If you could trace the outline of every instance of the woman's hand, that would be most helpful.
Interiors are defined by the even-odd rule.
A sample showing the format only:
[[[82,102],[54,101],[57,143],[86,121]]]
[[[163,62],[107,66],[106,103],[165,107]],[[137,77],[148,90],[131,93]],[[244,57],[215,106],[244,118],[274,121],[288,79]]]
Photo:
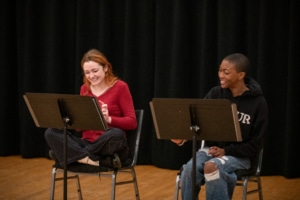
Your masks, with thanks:
[[[111,122],[111,116],[110,118],[108,109],[107,104],[103,104],[101,105],[102,113],[106,122],[110,124]]]

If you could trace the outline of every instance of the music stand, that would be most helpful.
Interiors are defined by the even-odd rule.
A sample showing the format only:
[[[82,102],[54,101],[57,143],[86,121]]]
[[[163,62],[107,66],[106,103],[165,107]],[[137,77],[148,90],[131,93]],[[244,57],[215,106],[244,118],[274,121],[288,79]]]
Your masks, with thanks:
[[[108,127],[103,117],[101,109],[99,108],[98,101],[95,97],[84,96],[69,94],[61,94],[39,93],[25,93],[23,97],[29,110],[32,117],[36,126],[42,128],[54,128],[63,129],[64,135],[64,199],[67,199],[67,129],[88,130],[106,130]]]
[[[187,99],[165,98],[153,98],[150,104],[149,102],[156,133],[158,139],[180,139],[193,140],[193,167],[192,171],[193,177],[193,199],[196,199],[195,187],[196,183],[196,146],[197,140],[218,141],[233,141],[238,142],[242,141],[240,128],[238,120],[236,104],[231,103],[228,99]]]

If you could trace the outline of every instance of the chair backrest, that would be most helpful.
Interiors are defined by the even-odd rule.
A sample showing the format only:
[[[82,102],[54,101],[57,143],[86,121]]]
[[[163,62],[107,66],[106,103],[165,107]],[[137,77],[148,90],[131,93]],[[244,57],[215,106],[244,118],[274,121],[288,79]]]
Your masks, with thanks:
[[[260,175],[262,164],[263,153],[263,149],[261,149],[259,155],[258,164],[256,174],[257,176]]]
[[[137,122],[137,127],[136,129],[131,131],[127,131],[126,133],[128,140],[128,142],[130,153],[129,157],[132,159],[131,166],[133,166],[136,164],[138,155],[139,146],[140,142],[140,138],[142,127],[144,112],[144,110],[140,109],[142,110],[135,110]]]

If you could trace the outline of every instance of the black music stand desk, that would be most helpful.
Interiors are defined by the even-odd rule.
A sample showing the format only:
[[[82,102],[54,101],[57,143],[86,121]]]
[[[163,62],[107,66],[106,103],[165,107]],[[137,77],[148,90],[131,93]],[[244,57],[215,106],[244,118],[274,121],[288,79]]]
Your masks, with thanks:
[[[190,99],[168,98],[153,98],[150,104],[149,102],[157,139],[180,139],[193,140],[193,199],[196,199],[195,193],[196,171],[195,172],[196,164],[196,148],[197,140],[218,141],[233,141],[238,142],[242,141],[240,126],[238,120],[236,104],[231,103],[228,99]]]
[[[64,199],[67,199],[67,133],[67,129],[82,130],[105,130],[108,128],[98,104],[98,100],[94,97],[84,96],[69,94],[61,94],[39,93],[25,93],[23,97],[29,110],[32,117],[36,126],[42,128],[52,128],[63,129],[64,133]]]

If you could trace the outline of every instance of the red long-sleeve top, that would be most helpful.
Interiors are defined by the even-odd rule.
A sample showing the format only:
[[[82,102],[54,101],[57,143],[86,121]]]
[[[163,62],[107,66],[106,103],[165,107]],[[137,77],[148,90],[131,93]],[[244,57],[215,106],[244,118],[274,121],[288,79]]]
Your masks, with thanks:
[[[121,80],[117,80],[117,82],[113,86],[108,89],[102,94],[100,96],[96,96],[97,99],[105,103],[108,107],[108,111],[111,118],[111,123],[107,126],[121,129],[125,132],[127,130],[131,130],[136,128],[137,124],[134,106],[132,97],[128,86],[125,82]],[[94,130],[82,130],[82,138],[91,142],[95,141],[98,137],[102,135],[104,131]],[[80,89],[80,95],[90,96],[94,96],[85,84],[83,84]]]

